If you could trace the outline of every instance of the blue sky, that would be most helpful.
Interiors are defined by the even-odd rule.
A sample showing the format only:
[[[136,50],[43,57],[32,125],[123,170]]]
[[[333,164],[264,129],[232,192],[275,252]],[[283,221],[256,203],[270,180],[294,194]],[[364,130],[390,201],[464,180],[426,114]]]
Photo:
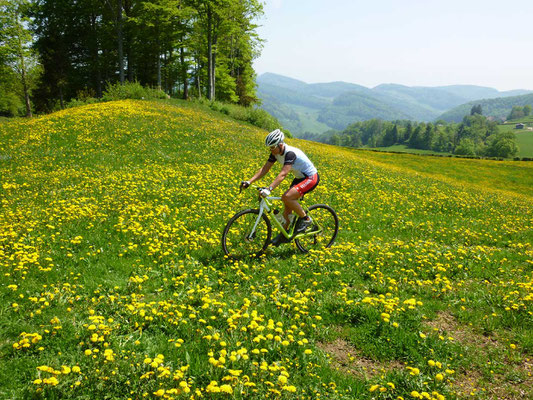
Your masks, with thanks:
[[[396,83],[411,86],[434,86],[454,84],[470,84],[494,87],[500,90],[519,89],[533,89],[533,0],[461,0],[364,0],[265,0],[265,15],[260,21],[259,36],[266,40],[261,55],[254,64],[257,73],[273,72],[299,79],[309,83],[337,81],[345,81],[372,87],[382,83]]]

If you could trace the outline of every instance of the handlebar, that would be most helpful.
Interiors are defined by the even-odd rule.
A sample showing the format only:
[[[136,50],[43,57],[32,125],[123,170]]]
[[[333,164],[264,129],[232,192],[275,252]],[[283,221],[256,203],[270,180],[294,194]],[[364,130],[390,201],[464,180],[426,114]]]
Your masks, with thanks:
[[[258,186],[253,184],[250,184],[249,187],[259,190],[263,188],[263,187]],[[243,187],[242,182],[239,186],[239,194],[242,193]]]

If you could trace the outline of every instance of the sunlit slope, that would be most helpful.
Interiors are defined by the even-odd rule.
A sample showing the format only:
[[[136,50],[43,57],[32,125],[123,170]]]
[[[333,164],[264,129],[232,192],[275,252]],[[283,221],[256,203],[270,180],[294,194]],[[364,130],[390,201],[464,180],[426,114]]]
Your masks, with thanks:
[[[81,107],[30,120],[19,120],[0,125],[0,332],[0,398],[84,398],[327,398],[454,398],[479,393],[532,394],[531,359],[533,352],[533,307],[531,170],[528,163],[486,163],[473,160],[439,159],[354,151],[302,141],[288,141],[304,149],[320,170],[321,184],[306,201],[328,203],[336,209],[342,223],[336,248],[304,257],[291,244],[270,251],[263,259],[232,263],[223,259],[219,241],[224,222],[239,209],[256,206],[253,190],[237,195],[238,181],[251,176],[269,156],[263,144],[265,132],[187,104],[180,108],[164,102],[123,101]]]
[[[399,172],[420,174],[442,181],[473,189],[478,189],[486,191],[495,191],[505,195],[523,195],[533,199],[533,163],[524,161],[503,161],[468,159],[431,156],[423,156],[411,154],[405,154],[389,153],[380,151],[372,152],[361,150],[351,150],[370,162],[376,162],[386,168],[394,168]]]

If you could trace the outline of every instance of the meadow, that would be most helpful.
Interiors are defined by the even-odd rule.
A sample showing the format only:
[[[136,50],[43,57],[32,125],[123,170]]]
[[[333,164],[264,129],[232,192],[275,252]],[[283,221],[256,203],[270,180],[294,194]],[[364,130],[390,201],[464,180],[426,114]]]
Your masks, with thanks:
[[[0,398],[30,399],[201,399],[524,399],[533,397],[533,164],[526,162],[474,160],[369,152],[292,139],[288,142],[305,150],[321,172],[321,184],[305,201],[331,204],[340,216],[340,231],[335,247],[303,255],[291,244],[269,249],[262,258],[234,261],[224,258],[220,244],[221,229],[232,214],[257,203],[253,190],[238,195],[238,182],[253,175],[269,156],[262,142],[266,132],[197,105],[159,101],[117,101],[74,108],[30,120],[22,119],[0,124]]]
[[[406,145],[402,144],[395,144],[395,145],[384,147],[378,147],[372,148],[370,147],[367,149],[372,150],[388,152],[398,152],[414,154],[431,155],[442,155],[447,156],[452,154],[448,152],[438,152],[431,150],[419,149],[411,148]]]
[[[505,132],[509,131],[514,133],[516,137],[516,143],[519,149],[517,157],[524,157],[533,158],[533,131],[526,129],[519,130],[515,128],[517,122],[504,124],[499,126],[500,130]],[[530,119],[523,119],[527,127],[531,127],[533,123]]]

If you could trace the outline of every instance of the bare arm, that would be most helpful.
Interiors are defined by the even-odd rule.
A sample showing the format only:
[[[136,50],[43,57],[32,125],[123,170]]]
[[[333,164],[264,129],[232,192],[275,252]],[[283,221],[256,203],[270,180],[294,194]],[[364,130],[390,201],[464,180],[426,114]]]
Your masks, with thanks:
[[[292,165],[284,165],[282,169],[278,175],[274,180],[270,186],[272,189],[273,190],[274,189],[285,179],[287,175],[290,171],[292,167]]]
[[[251,183],[260,179],[269,172],[269,171],[274,164],[273,162],[267,161],[262,168],[257,171],[256,174],[248,181]]]

